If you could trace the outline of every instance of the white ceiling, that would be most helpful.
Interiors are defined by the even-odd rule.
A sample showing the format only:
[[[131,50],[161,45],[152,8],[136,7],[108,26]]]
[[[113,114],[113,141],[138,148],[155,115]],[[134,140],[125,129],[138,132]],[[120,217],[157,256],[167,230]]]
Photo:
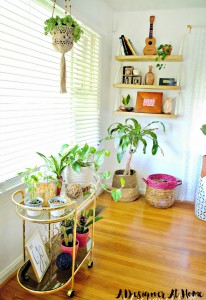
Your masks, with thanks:
[[[147,10],[151,10],[156,9],[154,10],[165,9],[173,9],[178,8],[176,9],[185,8],[197,8],[206,7],[206,0],[146,0],[103,0],[115,11],[132,11]]]

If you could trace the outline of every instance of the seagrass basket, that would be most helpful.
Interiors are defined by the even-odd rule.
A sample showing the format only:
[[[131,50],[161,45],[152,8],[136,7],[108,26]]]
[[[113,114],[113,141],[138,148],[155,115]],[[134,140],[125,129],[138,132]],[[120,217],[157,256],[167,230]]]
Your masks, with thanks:
[[[168,208],[172,206],[174,202],[175,198],[175,189],[177,186],[182,184],[182,180],[178,180],[174,177],[170,175],[164,174],[155,174],[148,176],[147,180],[143,178],[143,180],[147,185],[145,196],[146,202],[152,206],[158,208]]]

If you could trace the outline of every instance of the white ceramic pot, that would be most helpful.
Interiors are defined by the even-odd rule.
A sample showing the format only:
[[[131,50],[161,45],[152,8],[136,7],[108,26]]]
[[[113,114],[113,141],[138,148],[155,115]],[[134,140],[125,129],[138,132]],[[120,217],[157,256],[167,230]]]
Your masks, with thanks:
[[[42,198],[38,197],[35,199],[39,202],[37,203],[32,203],[30,198],[29,197],[25,199],[24,202],[25,206],[31,207],[35,208],[42,207],[44,200]],[[40,215],[43,212],[39,211],[35,211],[27,209],[27,215],[32,216],[30,217],[35,217]]]
[[[67,203],[67,199],[64,198],[60,196],[57,196],[53,198],[48,201],[51,208],[57,208],[63,206]],[[61,208],[63,209],[52,210],[51,213],[52,216],[59,217],[63,215],[65,211],[65,208]]]

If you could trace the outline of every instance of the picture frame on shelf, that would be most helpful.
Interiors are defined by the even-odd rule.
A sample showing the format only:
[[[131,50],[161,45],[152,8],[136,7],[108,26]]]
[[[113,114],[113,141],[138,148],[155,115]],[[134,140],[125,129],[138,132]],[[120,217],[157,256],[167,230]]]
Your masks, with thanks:
[[[132,66],[124,66],[123,69],[123,75],[128,76],[132,76],[133,75],[133,71],[134,67]]]
[[[132,79],[132,84],[141,85],[141,77],[139,76],[133,76]]]
[[[123,84],[132,84],[132,76],[123,76]]]

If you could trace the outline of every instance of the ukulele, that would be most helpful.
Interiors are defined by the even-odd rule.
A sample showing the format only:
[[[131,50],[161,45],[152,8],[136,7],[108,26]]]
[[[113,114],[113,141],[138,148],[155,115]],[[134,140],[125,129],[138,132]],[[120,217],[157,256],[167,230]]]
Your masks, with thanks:
[[[155,18],[155,16],[150,16],[150,24],[149,37],[145,39],[146,46],[144,47],[143,52],[144,55],[154,55],[156,54],[156,50],[155,43],[156,45],[156,40],[157,39],[153,38],[153,25]]]

